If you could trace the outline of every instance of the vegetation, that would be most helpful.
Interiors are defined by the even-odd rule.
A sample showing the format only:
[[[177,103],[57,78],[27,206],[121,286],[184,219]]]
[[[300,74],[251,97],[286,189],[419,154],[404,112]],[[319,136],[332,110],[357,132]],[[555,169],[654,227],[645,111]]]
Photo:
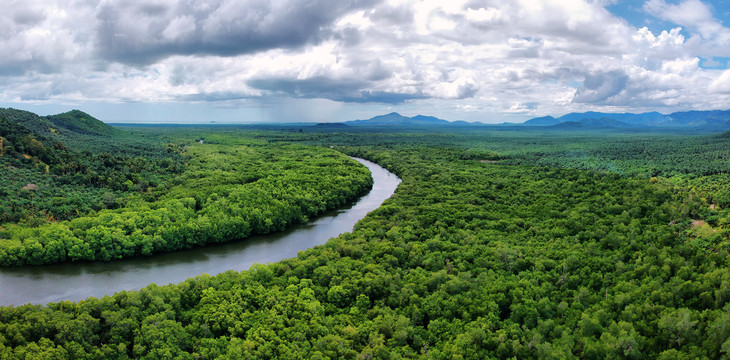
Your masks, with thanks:
[[[0,265],[13,266],[28,264],[44,264],[67,261],[109,260],[155,253],[242,239],[252,234],[264,234],[274,231],[282,231],[290,224],[302,222],[327,210],[338,207],[364,193],[372,186],[372,180],[366,168],[345,156],[328,149],[297,146],[275,145],[253,142],[248,146],[228,144],[192,144],[185,152],[189,160],[185,171],[170,180],[169,186],[155,193],[129,197],[124,207],[99,211],[68,221],[48,223],[34,227],[8,224],[0,233]]]
[[[727,173],[730,159],[730,143],[727,133],[720,135],[698,133],[690,134],[676,132],[612,130],[574,131],[565,132],[535,128],[498,128],[491,129],[444,129],[439,131],[395,129],[384,133],[380,128],[354,129],[333,134],[319,129],[313,129],[303,134],[284,132],[263,136],[274,141],[295,142],[316,145],[359,145],[398,149],[406,147],[418,148],[424,146],[463,150],[456,155],[463,158],[500,160],[501,164],[559,167],[614,172],[627,177],[649,178],[655,176],[669,177],[682,176],[695,177]]]
[[[360,172],[328,147],[375,161],[404,179],[393,198],[357,224],[355,230],[282,262],[214,276],[203,275],[174,286],[148,286],[137,292],[121,292],[102,299],[0,308],[0,357],[4,359],[47,358],[177,358],[200,359],[235,358],[433,358],[437,359],[540,358],[722,359],[730,356],[730,276],[723,180],[727,171],[722,137],[667,134],[611,134],[604,142],[597,134],[541,136],[506,132],[428,134],[424,133],[312,132],[233,131],[235,138],[223,131],[205,134],[206,145],[189,146],[189,167],[155,200],[180,213],[218,211],[244,196],[235,197],[237,184],[251,184],[248,167],[276,168],[255,182],[280,180],[273,175],[292,167],[320,174],[335,162],[349,174]],[[600,161],[611,161],[614,167],[588,170],[595,162],[577,159],[565,149],[578,149]],[[275,204],[301,192],[295,191],[280,198],[263,198],[257,205]],[[706,221],[712,232],[697,231],[694,220]],[[99,216],[116,216],[126,210],[104,210]],[[616,146],[610,141],[624,138],[627,144]],[[636,155],[643,145],[651,156]],[[217,177],[198,177],[206,172],[217,172]],[[268,183],[277,190],[287,182]],[[678,159],[676,169],[665,159]],[[178,222],[166,222],[162,228],[177,226]]]
[[[0,224],[20,222],[32,227],[49,222],[71,219],[98,210],[123,206],[128,196],[137,193],[151,192],[183,168],[183,160],[177,148],[166,148],[158,138],[117,130],[77,110],[67,113],[43,118],[28,112],[11,109],[0,109],[0,166],[6,175],[0,178]]]

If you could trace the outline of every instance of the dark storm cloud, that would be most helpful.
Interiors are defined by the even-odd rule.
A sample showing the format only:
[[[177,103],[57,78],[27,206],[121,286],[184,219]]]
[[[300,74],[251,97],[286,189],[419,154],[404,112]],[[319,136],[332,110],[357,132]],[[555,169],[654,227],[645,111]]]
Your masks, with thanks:
[[[97,30],[98,50],[108,60],[131,64],[147,64],[172,55],[217,55],[226,56],[258,52],[276,48],[295,48],[319,41],[330,36],[330,29],[333,21],[354,10],[375,6],[380,0],[346,0],[338,1],[316,0],[307,1],[285,0],[276,1],[260,0],[237,1],[233,0],[183,1],[171,6],[150,3],[132,4],[128,2],[108,3],[100,7],[97,16],[100,25]]]
[[[586,75],[583,84],[576,91],[573,100],[574,103],[601,103],[618,94],[625,89],[630,77],[623,70],[614,70],[614,71],[590,74]]]
[[[354,80],[339,80],[322,77],[315,77],[307,79],[271,78],[250,80],[247,84],[252,87],[260,90],[269,91],[275,94],[285,94],[293,97],[302,98],[321,98],[344,102],[361,103],[376,102],[394,104],[402,103],[408,100],[428,98],[422,94],[409,94],[380,91],[360,90],[368,87],[368,83],[364,81]]]

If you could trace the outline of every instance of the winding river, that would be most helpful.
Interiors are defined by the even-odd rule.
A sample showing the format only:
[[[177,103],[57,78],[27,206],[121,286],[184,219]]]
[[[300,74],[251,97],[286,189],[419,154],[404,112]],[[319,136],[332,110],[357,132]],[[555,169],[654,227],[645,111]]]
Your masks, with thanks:
[[[65,300],[76,301],[90,297],[100,297],[124,290],[137,290],[151,283],[160,284],[178,283],[188,278],[205,273],[213,275],[230,270],[246,270],[256,263],[269,263],[296,256],[298,252],[327,242],[330,238],[352,230],[357,221],[379,206],[393,194],[400,181],[398,177],[372,162],[355,158],[371,171],[374,182],[372,190],[349,206],[326,213],[306,224],[296,225],[284,232],[262,236],[254,236],[243,241],[156,255],[151,257],[127,259],[122,261],[66,264],[9,268],[0,268],[0,305],[44,304]]]

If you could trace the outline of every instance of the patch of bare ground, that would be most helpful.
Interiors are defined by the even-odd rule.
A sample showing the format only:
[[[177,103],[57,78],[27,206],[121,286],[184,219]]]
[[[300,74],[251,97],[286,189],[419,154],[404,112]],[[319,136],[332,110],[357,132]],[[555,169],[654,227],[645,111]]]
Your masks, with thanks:
[[[693,218],[692,223],[692,228],[695,228],[701,226],[707,225],[707,222],[703,220],[694,220]]]
[[[692,222],[690,230],[688,234],[690,242],[698,238],[709,238],[716,234],[718,230],[714,228],[705,221],[697,219],[692,219]]]

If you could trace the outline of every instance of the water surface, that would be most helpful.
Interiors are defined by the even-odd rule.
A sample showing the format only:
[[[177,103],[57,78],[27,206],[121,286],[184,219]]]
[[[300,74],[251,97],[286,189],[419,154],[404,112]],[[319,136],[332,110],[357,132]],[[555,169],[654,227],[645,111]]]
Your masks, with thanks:
[[[181,282],[186,279],[205,273],[213,275],[229,270],[244,271],[256,263],[269,263],[296,256],[298,252],[327,242],[330,238],[352,230],[356,223],[393,194],[400,181],[398,177],[372,162],[355,158],[371,171],[374,182],[372,190],[353,204],[340,209],[328,212],[306,224],[296,225],[284,232],[261,236],[254,236],[242,241],[155,255],[151,257],[127,259],[111,262],[77,263],[9,268],[0,268],[0,305],[43,304],[65,300],[77,301],[91,296],[100,297],[124,290],[137,290],[153,282],[160,285]]]

